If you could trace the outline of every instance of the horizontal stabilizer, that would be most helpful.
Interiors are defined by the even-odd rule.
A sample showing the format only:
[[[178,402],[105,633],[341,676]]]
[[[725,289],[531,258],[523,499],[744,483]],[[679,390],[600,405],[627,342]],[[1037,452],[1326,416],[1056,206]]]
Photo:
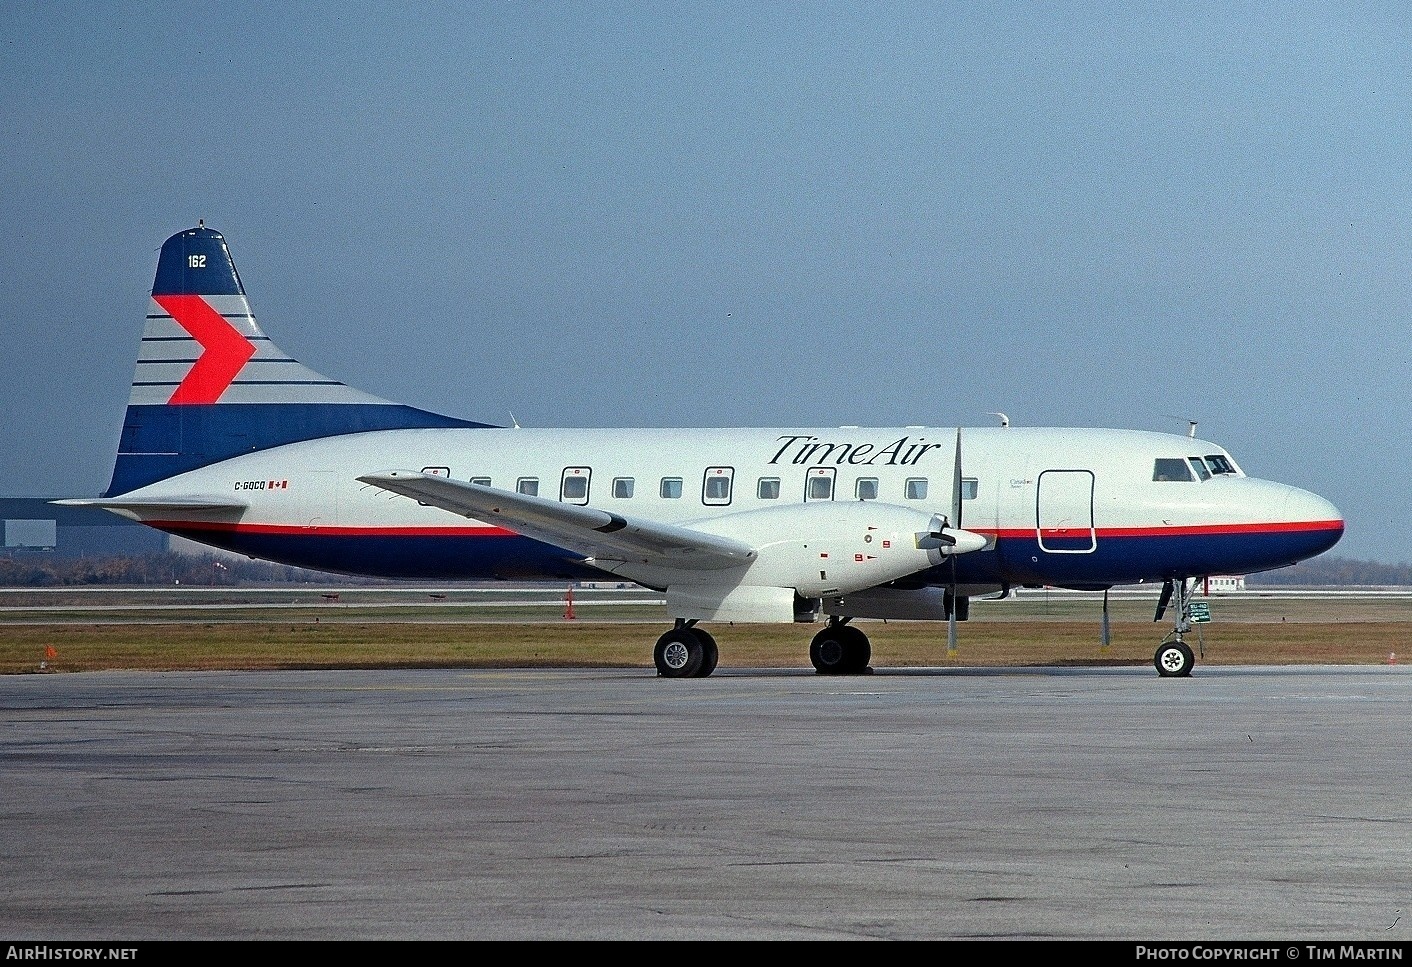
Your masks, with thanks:
[[[143,519],[170,512],[234,512],[248,510],[248,503],[237,500],[204,496],[176,496],[156,498],[124,497],[102,498],[75,498],[52,500],[51,504],[70,507],[96,507],[139,519]]]

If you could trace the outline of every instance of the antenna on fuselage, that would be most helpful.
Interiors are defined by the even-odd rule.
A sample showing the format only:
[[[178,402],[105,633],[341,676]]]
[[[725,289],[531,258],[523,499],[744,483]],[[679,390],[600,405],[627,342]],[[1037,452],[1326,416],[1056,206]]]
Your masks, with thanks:
[[[1001,427],[1006,427],[1010,426],[1010,419],[1004,412],[992,412],[987,415],[994,415],[999,417]]]
[[[513,428],[518,429],[522,428],[513,415],[513,412],[507,411],[509,414]]]
[[[1194,439],[1198,423],[1198,421],[1188,418],[1181,417],[1167,413],[1166,418],[1184,420],[1188,426],[1187,436]]]

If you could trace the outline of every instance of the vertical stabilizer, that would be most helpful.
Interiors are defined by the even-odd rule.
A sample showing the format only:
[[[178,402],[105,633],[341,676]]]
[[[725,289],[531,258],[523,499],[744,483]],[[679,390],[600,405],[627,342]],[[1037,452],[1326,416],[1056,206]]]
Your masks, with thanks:
[[[112,480],[105,496],[115,496],[167,477],[243,453],[319,437],[379,429],[482,426],[392,402],[355,389],[312,370],[280,350],[258,326],[223,235],[202,225],[170,236],[161,249]]]

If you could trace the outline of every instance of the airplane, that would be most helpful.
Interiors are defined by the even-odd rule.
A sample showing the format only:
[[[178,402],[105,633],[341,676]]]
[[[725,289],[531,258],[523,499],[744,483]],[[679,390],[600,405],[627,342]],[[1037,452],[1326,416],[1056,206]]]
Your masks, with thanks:
[[[701,623],[823,623],[809,643],[809,660],[820,675],[870,673],[871,643],[854,619],[945,620],[952,648],[972,600],[1033,587],[1104,591],[1103,634],[1107,644],[1107,591],[1117,586],[1162,582],[1154,623],[1171,608],[1173,621],[1152,659],[1161,678],[1193,673],[1191,597],[1200,579],[1282,568],[1329,550],[1342,536],[1345,522],[1334,504],[1303,489],[1246,475],[1226,448],[1194,436],[1130,429],[1018,427],[1002,414],[1000,427],[550,428],[493,425],[447,416],[375,396],[318,373],[284,353],[258,326],[225,238],[201,222],[168,238],[161,248],[111,482],[102,497],[56,500],[56,504],[98,507],[205,545],[275,562],[343,574],[402,579],[630,582],[663,593],[673,624],[655,642],[652,659],[661,678],[705,678],[718,667],[719,645]]]

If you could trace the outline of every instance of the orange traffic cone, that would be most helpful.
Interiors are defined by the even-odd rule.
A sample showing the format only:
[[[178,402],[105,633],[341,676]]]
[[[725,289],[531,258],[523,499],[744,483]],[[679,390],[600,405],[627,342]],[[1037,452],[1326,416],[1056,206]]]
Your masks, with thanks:
[[[573,602],[572,585],[567,589],[566,598],[566,609],[564,615],[564,620],[573,620],[576,618],[573,606]]]

